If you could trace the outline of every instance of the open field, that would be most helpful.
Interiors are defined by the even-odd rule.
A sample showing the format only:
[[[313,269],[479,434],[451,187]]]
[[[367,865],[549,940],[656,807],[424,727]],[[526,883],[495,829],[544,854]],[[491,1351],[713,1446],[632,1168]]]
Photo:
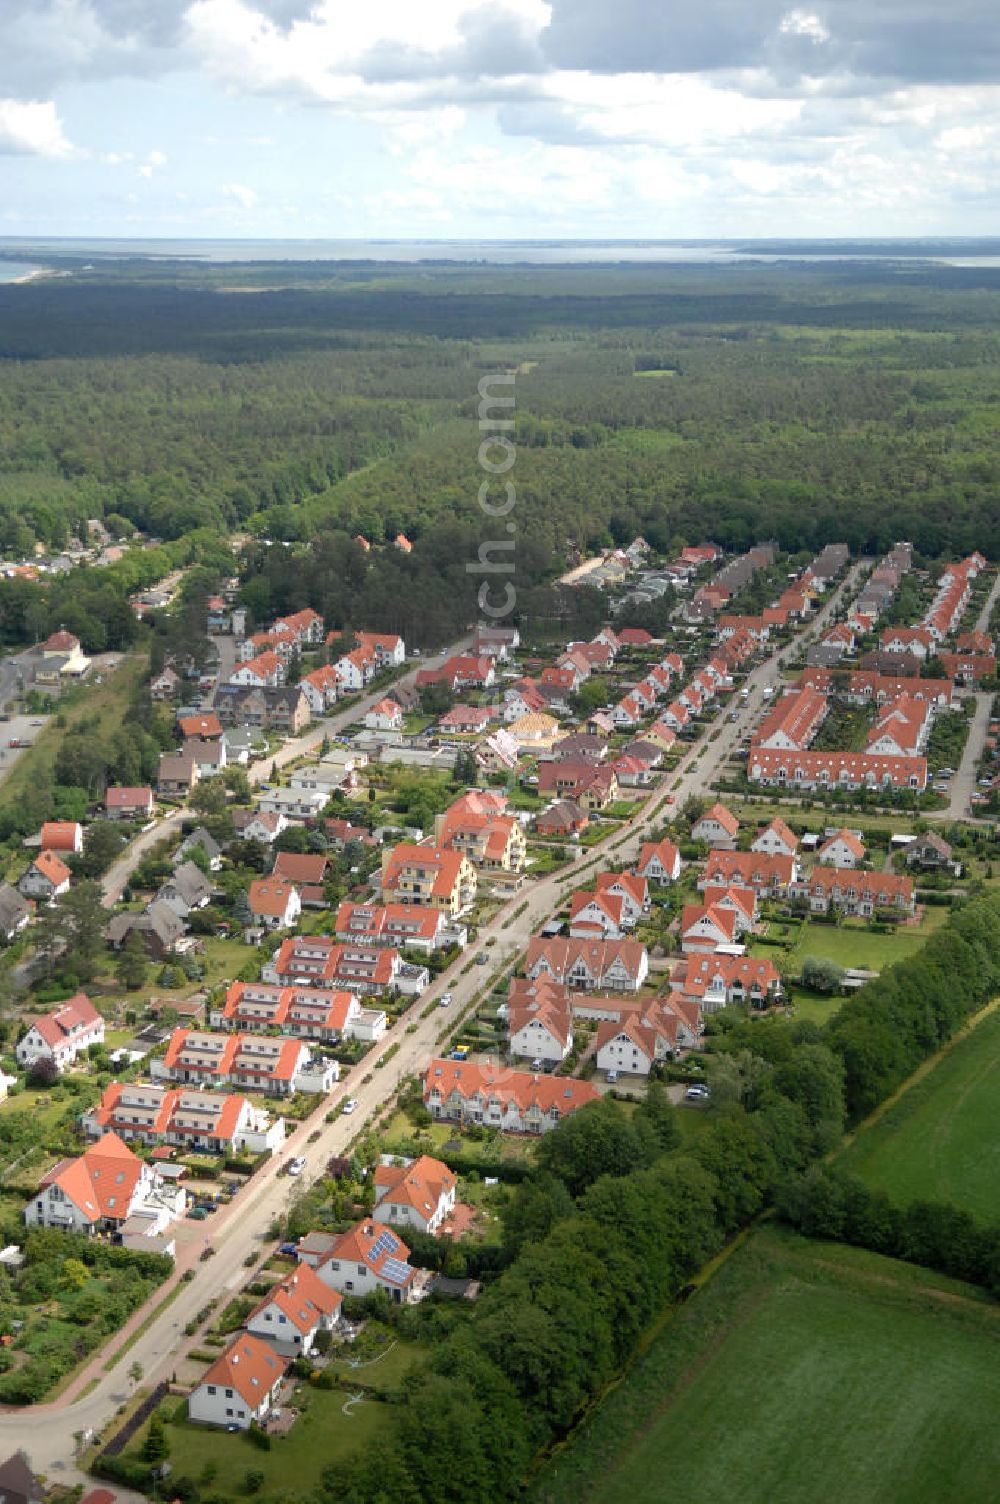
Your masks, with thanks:
[[[950,1201],[984,1220],[996,1220],[1000,1211],[1000,1135],[996,1107],[1000,1092],[1000,1013],[992,1013],[962,1039],[868,1128],[858,1133],[839,1158],[839,1164],[903,1204],[917,1198]]]
[[[973,1289],[860,1250],[809,1242],[769,1227],[758,1231],[666,1325],[636,1366],[538,1476],[531,1497],[546,1504],[577,1504],[583,1500],[635,1504],[677,1496],[690,1504],[803,1504],[822,1498],[824,1504],[938,1504],[945,1499],[985,1501],[995,1498],[1000,1445],[990,1418],[1000,1398],[1000,1311]]]

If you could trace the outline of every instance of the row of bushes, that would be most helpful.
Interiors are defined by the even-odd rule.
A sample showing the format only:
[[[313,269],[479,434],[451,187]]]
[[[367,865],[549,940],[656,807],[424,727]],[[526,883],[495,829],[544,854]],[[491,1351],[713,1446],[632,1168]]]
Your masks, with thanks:
[[[776,1198],[780,1216],[806,1236],[844,1242],[908,1261],[986,1288],[996,1297],[1000,1297],[1000,1224],[979,1224],[969,1213],[948,1203],[917,1200],[902,1208],[894,1206],[885,1192],[868,1187],[863,1181],[831,1165],[812,1165],[805,1173],[792,1177]]]
[[[1000,894],[988,891],[954,909],[946,924],[931,935],[920,951],[884,970],[881,976],[845,1002],[829,1025],[826,1041],[843,1062],[848,1115],[854,1122],[869,1112],[903,1082],[923,1060],[940,1048],[970,1015],[989,1000],[1000,987],[1000,946],[996,943],[1000,924]]]

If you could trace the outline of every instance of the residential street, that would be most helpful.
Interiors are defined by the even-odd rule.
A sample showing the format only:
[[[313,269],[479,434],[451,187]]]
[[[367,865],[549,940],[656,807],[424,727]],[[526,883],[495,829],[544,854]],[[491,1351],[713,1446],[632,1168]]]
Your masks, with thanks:
[[[617,863],[633,855],[653,824],[661,822],[666,789],[678,805],[691,795],[704,791],[763,704],[763,688],[778,677],[777,652],[755,668],[746,681],[750,693],[735,724],[721,712],[660,788],[649,794],[625,841],[619,826],[569,870],[543,879],[509,902],[480,933],[475,949],[489,948],[490,967],[473,966],[462,976],[470,951],[433,985],[328,1098],[328,1107],[351,1095],[359,1101],[355,1114],[324,1124],[321,1112],[293,1132],[281,1156],[262,1169],[233,1203],[213,1217],[209,1237],[216,1254],[201,1263],[201,1242],[185,1243],[172,1278],[54,1402],[0,1415],[0,1446],[25,1448],[35,1467],[69,1483],[80,1480],[73,1463],[73,1432],[102,1428],[129,1393],[128,1366],[138,1361],[146,1386],[173,1372],[181,1352],[198,1341],[181,1336],[184,1326],[211,1299],[228,1295],[249,1276],[243,1263],[249,1251],[268,1247],[270,1225],[297,1187],[318,1177],[329,1156],[344,1154],[368,1121],[383,1107],[403,1077],[419,1073],[487,982],[510,962],[567,894],[610,858]],[[364,700],[300,737],[291,758],[318,745],[323,736],[363,714]],[[863,566],[859,561],[808,629],[824,625]],[[281,1166],[296,1153],[306,1157],[307,1167],[302,1182],[281,1177]],[[426,1019],[419,1016],[430,1001],[449,989],[455,1001],[447,1011],[434,1009]],[[106,1372],[107,1359],[149,1321],[117,1366]],[[179,1284],[179,1292],[159,1318],[149,1318],[169,1290]],[[396,1045],[399,1051],[382,1071],[378,1063]],[[321,1138],[312,1145],[305,1141],[319,1126]],[[186,1285],[179,1281],[189,1267],[195,1275]]]

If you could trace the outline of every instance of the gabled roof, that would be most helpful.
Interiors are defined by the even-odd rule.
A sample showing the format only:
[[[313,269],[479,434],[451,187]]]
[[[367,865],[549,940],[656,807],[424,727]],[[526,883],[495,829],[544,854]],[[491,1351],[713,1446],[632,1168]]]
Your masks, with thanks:
[[[329,865],[329,859],[325,854],[299,853],[282,851],[277,854],[272,871],[272,876],[283,881],[299,884],[320,884],[324,881]]]
[[[205,1371],[198,1387],[211,1384],[219,1387],[234,1389],[252,1410],[257,1410],[274,1385],[284,1374],[287,1364],[265,1341],[244,1332],[235,1338],[228,1349],[215,1360]]]
[[[34,1027],[46,1043],[53,1049],[61,1045],[77,1031],[94,1028],[103,1022],[102,1016],[84,992],[79,992],[55,1009],[46,1014],[29,1020],[29,1027]]]
[[[835,843],[843,844],[852,854],[856,860],[863,860],[865,855],[865,847],[862,840],[852,831],[847,828],[841,828],[825,841],[819,848],[818,857],[822,863],[825,854]]]
[[[716,802],[702,813],[694,823],[692,830],[703,822],[716,822],[731,836],[735,836],[739,829],[739,820],[723,804]]]
[[[275,918],[285,918],[291,897],[297,891],[291,882],[287,882],[271,877],[256,880],[251,883],[248,896],[251,911],[254,915]]]
[[[129,1214],[131,1200],[142,1173],[143,1163],[115,1132],[106,1134],[76,1159],[63,1162],[55,1167],[41,1182],[42,1188],[55,1184],[89,1223],[93,1224],[105,1218],[123,1222]]]
[[[455,1189],[457,1183],[455,1175],[445,1163],[423,1154],[409,1165],[380,1165],[375,1172],[376,1205],[389,1204],[410,1207],[427,1219],[437,1212],[441,1198]]]
[[[54,851],[43,850],[31,864],[31,868],[38,872],[48,879],[55,888],[70,880],[71,875],[70,868],[62,861]]]
[[[342,1302],[342,1294],[324,1283],[308,1263],[299,1263],[296,1268],[275,1285],[261,1300],[247,1319],[248,1326],[257,1315],[273,1304],[303,1337],[315,1331],[323,1317],[329,1318],[336,1314]]]
[[[123,786],[107,788],[105,797],[105,805],[107,809],[126,809],[136,807],[147,807],[152,801],[152,789],[148,786]]]
[[[409,1248],[396,1232],[370,1219],[357,1224],[337,1238],[330,1256],[336,1260],[362,1263],[379,1278],[400,1288],[405,1288],[411,1284],[416,1271],[408,1264]]]

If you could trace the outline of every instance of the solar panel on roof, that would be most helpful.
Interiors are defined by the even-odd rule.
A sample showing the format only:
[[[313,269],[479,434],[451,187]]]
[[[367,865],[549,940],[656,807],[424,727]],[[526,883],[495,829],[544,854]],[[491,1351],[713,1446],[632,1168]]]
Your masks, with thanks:
[[[386,1260],[381,1272],[383,1276],[397,1283],[405,1283],[411,1274],[411,1266],[394,1258]]]
[[[387,1254],[393,1254],[399,1246],[398,1239],[389,1231],[383,1231],[370,1250],[370,1259],[376,1260]]]

